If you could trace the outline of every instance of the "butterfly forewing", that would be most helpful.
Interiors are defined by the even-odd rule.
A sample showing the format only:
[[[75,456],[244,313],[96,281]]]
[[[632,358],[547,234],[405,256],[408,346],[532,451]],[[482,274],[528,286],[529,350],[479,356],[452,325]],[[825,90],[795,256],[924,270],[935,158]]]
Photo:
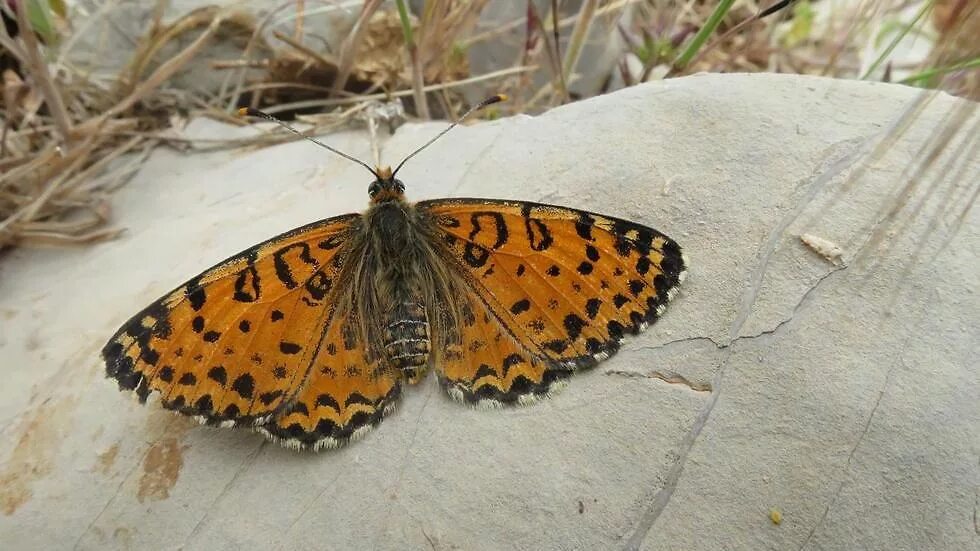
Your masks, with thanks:
[[[660,232],[633,222],[567,208],[526,202],[479,199],[446,199],[419,202],[418,209],[429,214],[442,232],[449,251],[461,267],[471,288],[518,341],[529,349],[571,368],[588,367],[616,352],[624,332],[637,333],[656,320],[684,275],[685,264],[678,244]]]
[[[260,422],[290,402],[303,385],[330,314],[330,296],[343,261],[345,240],[359,222],[360,215],[347,215],[321,221],[290,231],[238,254],[199,275],[137,314],[119,329],[102,351],[108,375],[116,379],[122,389],[134,389],[143,401],[151,391],[160,391],[164,407],[199,416],[210,422],[236,424]]]

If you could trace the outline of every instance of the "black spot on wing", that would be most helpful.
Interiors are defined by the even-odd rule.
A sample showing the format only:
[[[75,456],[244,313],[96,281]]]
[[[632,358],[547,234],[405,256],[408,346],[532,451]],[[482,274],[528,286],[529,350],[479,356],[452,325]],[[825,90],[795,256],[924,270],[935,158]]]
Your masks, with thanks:
[[[586,303],[586,313],[590,319],[595,319],[598,313],[602,301],[597,298],[590,298]]]
[[[306,289],[315,300],[322,300],[330,290],[332,285],[332,280],[328,277],[320,270],[313,274],[313,276],[306,282],[305,287]]]
[[[210,369],[207,374],[208,378],[216,382],[223,387],[227,382],[227,372],[223,366],[215,366]]]
[[[288,245],[279,249],[273,253],[273,258],[275,271],[278,278],[286,288],[291,289],[295,288],[298,284],[294,277],[287,255],[295,253],[300,261],[311,266],[317,266],[317,262],[310,254],[310,249],[308,244],[301,242]]]
[[[464,248],[464,254],[463,259],[468,265],[474,268],[479,268],[486,264],[489,257],[489,251],[482,247],[473,243],[467,242]]]
[[[548,249],[553,243],[553,238],[546,224],[540,220],[526,216],[524,220],[528,240],[532,249],[536,251],[543,251]]]
[[[560,354],[568,348],[569,344],[568,340],[556,339],[543,343],[543,347],[553,352]]]
[[[317,244],[317,248],[324,250],[331,250],[339,246],[343,241],[343,237],[338,235],[334,235],[328,237]]]
[[[486,376],[490,376],[497,377],[498,375],[496,371],[493,368],[486,364],[481,364],[477,370],[474,379],[479,379]]]
[[[315,405],[318,407],[328,407],[340,412],[340,406],[332,396],[328,394],[321,394],[316,398]]]
[[[585,246],[585,252],[587,257],[590,261],[595,262],[599,260],[599,254],[597,248],[590,244]]]
[[[569,314],[564,318],[563,324],[570,340],[574,340],[577,339],[586,323],[582,318],[575,314]]]
[[[292,355],[299,353],[302,348],[299,344],[294,343],[285,341],[281,341],[279,344],[279,349],[283,354]]]
[[[637,272],[641,275],[645,275],[649,270],[651,263],[650,259],[646,256],[642,256],[637,260],[635,268]]]
[[[206,292],[204,287],[200,286],[200,278],[194,278],[186,284],[185,295],[194,311],[199,311],[203,306],[206,301]]]
[[[157,377],[161,380],[165,382],[172,382],[174,374],[174,370],[173,367],[168,365],[160,369],[157,373]]]
[[[506,377],[509,369],[513,366],[524,362],[524,359],[519,354],[513,353],[503,359],[502,364],[502,376]]]
[[[363,395],[357,392],[352,392],[345,401],[345,408],[355,404],[370,405],[368,406],[374,405],[374,402],[370,400]]]
[[[248,266],[239,272],[234,283],[234,290],[233,299],[238,302],[250,303],[258,300],[261,292],[260,287],[260,277],[254,265],[250,262]]]
[[[469,240],[474,242],[479,235],[484,232],[493,232],[493,237],[494,243],[489,247],[492,249],[497,249],[508,241],[508,231],[506,223],[502,215],[497,212],[483,211],[472,213],[471,218],[472,229],[469,235]]]
[[[255,380],[250,374],[244,373],[237,378],[232,384],[231,389],[237,393],[243,398],[248,399],[252,398],[255,386]]]
[[[283,390],[276,390],[274,391],[266,392],[259,395],[259,400],[263,405],[268,406],[272,404],[273,402],[284,394]]]
[[[583,212],[579,212],[578,220],[575,223],[576,233],[583,239],[587,241],[594,241],[592,234],[592,228],[596,221],[587,213]]]

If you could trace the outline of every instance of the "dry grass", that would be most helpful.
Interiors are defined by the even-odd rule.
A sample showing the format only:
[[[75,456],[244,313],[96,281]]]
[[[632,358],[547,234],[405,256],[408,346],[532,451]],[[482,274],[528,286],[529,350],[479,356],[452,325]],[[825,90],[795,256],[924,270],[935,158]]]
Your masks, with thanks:
[[[501,109],[536,111],[624,86],[698,72],[770,71],[898,81],[980,100],[980,7],[974,0],[805,0],[789,1],[623,0],[520,3],[523,13],[509,21],[485,24],[488,0],[428,0],[422,13],[411,14],[405,1],[366,0],[360,8],[352,29],[334,46],[305,40],[307,17],[317,9],[335,8],[339,2],[282,1],[258,17],[236,9],[202,8],[166,24],[158,8],[145,35],[138,37],[129,64],[113,79],[99,79],[67,63],[65,54],[86,27],[67,32],[72,16],[58,0],[0,1],[4,24],[0,29],[0,126],[0,249],[15,245],[85,243],[114,236],[118,231],[109,225],[109,193],[133,175],[151,149],[162,143],[208,149],[285,141],[295,137],[276,133],[245,140],[194,143],[167,131],[177,114],[210,116],[242,124],[231,115],[238,106],[261,107],[288,117],[337,109],[329,116],[305,117],[310,133],[322,133],[378,110],[366,102],[406,98],[408,112],[420,118],[456,116],[479,93],[505,92],[515,99]],[[189,65],[204,56],[217,44],[237,47],[238,57],[210,58],[210,67],[224,76],[219,90],[208,93],[174,84]],[[581,58],[597,38],[615,34],[623,42],[622,50],[599,69],[599,86],[583,87]],[[470,67],[472,51],[497,52],[512,60],[478,72]],[[925,38],[932,44],[923,60],[898,55],[905,43]],[[274,32],[275,44],[267,43],[265,30],[284,20],[292,21],[293,33]],[[32,9],[12,11],[11,5],[25,5]]]

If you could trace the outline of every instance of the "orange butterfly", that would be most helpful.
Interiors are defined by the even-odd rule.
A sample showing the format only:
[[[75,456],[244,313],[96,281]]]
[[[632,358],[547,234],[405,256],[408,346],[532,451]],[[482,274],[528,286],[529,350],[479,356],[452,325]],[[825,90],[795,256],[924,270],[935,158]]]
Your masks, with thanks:
[[[633,222],[572,209],[528,202],[485,199],[443,199],[406,203],[397,172],[406,161],[454,127],[459,120],[402,161],[395,170],[371,167],[322,143],[317,143],[367,168],[376,178],[368,187],[371,203],[366,213],[338,216],[310,224],[263,242],[212,267],[139,312],[119,329],[102,350],[108,375],[144,402],[152,391],[159,391],[163,406],[217,426],[247,426],[290,448],[315,450],[343,445],[378,424],[398,399],[402,383],[416,383],[432,365],[443,387],[454,400],[483,407],[529,403],[560,388],[576,369],[592,367],[616,352],[625,333],[639,333],[662,314],[686,271],[680,247],[663,233]],[[495,95],[470,110],[460,120],[478,109],[505,99]],[[243,108],[241,113],[275,119],[258,111]]]

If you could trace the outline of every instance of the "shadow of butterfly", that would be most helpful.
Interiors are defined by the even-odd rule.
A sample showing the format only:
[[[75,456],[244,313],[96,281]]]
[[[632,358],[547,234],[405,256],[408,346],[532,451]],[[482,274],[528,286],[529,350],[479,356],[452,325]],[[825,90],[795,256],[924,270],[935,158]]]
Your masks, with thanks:
[[[403,385],[416,383],[432,368],[450,397],[482,408],[531,403],[560,389],[575,370],[592,367],[616,352],[624,335],[641,331],[660,317],[686,272],[680,246],[659,231],[625,220],[558,206],[507,200],[450,198],[407,203],[404,184],[395,176],[404,163],[476,110],[506,98],[495,95],[479,104],[392,169],[371,167],[310,137],[302,136],[365,167],[375,176],[368,188],[370,204],[366,212],[333,217],[289,231],[237,254],[200,274],[136,314],[114,334],[102,351],[108,376],[144,401],[152,391],[160,392],[162,405],[216,426],[247,426],[292,449],[316,449],[341,446],[377,425],[396,403]],[[263,117],[300,133],[263,112],[244,108],[240,114]]]

